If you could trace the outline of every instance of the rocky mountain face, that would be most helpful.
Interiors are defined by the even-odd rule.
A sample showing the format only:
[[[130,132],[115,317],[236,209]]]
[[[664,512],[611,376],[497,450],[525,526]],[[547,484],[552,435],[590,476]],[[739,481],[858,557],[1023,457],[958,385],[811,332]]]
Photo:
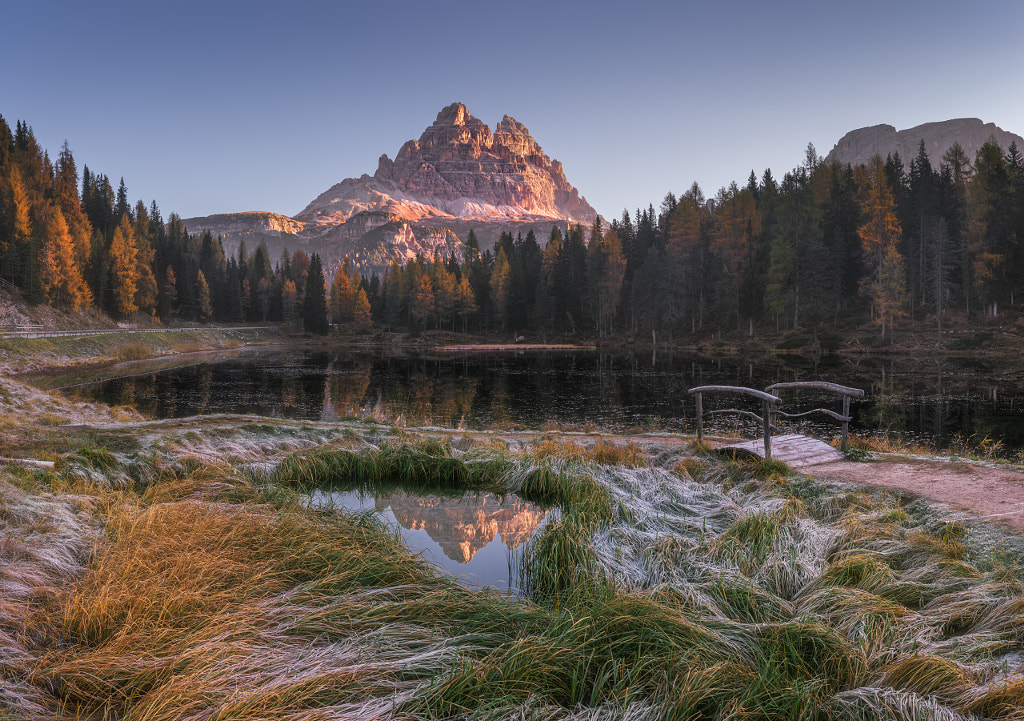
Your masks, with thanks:
[[[909,129],[898,131],[892,126],[885,124],[862,128],[847,133],[826,156],[827,160],[835,159],[844,164],[858,165],[868,163],[874,154],[878,154],[884,159],[890,154],[898,152],[908,170],[911,160],[917,155],[921,141],[925,142],[925,148],[933,167],[938,168],[946,151],[957,141],[964,150],[968,158],[973,160],[981,146],[992,138],[1006,151],[1014,141],[1024,152],[1024,138],[1003,130],[992,123],[984,123],[975,117],[923,124]]]
[[[408,140],[393,159],[383,154],[374,175],[346,179],[321,194],[294,218],[268,213],[242,213],[185,219],[185,225],[191,233],[207,230],[222,237],[227,252],[234,252],[243,239],[250,251],[264,241],[274,258],[285,248],[321,253],[327,267],[336,267],[347,253],[364,272],[381,271],[392,261],[403,263],[422,253],[426,257],[461,253],[462,241],[472,228],[484,249],[494,243],[503,231],[525,233],[532,229],[543,243],[553,225],[592,224],[598,214],[568,181],[561,163],[548,157],[524,125],[506,114],[493,131],[459,102],[444,108],[418,140]]]

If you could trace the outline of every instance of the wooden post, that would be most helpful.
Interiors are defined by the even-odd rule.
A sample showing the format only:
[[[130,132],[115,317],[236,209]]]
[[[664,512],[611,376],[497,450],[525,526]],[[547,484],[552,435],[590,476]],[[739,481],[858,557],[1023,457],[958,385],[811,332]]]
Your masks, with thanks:
[[[771,428],[770,405],[768,401],[762,400],[762,417],[764,433],[765,458],[766,462],[771,460]]]
[[[697,431],[698,443],[702,443],[703,432],[702,407],[702,394],[698,392],[695,394],[696,402],[696,411]]]
[[[842,421],[841,451],[845,453],[847,451],[848,439],[848,430],[849,420],[845,420]],[[843,406],[842,415],[847,419],[850,417],[850,396],[843,394]]]

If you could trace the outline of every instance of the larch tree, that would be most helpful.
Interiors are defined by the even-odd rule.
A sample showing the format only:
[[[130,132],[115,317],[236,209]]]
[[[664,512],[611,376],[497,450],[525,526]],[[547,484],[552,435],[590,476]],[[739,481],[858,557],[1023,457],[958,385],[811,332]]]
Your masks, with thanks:
[[[202,322],[208,322],[213,315],[213,311],[210,288],[203,272],[197,270],[196,295],[197,313],[198,319]]]
[[[130,217],[125,213],[113,234],[107,253],[106,266],[108,270],[114,302],[114,310],[122,317],[128,317],[138,309],[135,301],[139,276],[134,230]]]
[[[364,289],[361,286],[356,292],[355,297],[353,315],[353,321],[356,329],[360,332],[368,332],[372,327],[372,319],[370,302]]]
[[[872,287],[872,300],[876,308],[881,329],[881,335],[884,340],[887,328],[891,339],[897,320],[906,316],[907,288],[904,259],[895,244],[890,244],[885,249],[876,280]]]
[[[477,311],[477,303],[468,276],[463,274],[458,284],[456,298],[456,314],[461,319],[463,332],[467,332],[468,318]]]
[[[55,206],[48,209],[47,216],[46,230],[40,253],[40,281],[52,304],[78,311],[91,303],[91,294],[82,276],[74,243],[61,209]]]
[[[864,221],[857,231],[862,243],[863,254],[869,275],[865,278],[863,289],[871,300],[884,338],[887,326],[891,329],[897,319],[905,313],[904,308],[907,299],[906,276],[903,257],[899,250],[901,230],[896,213],[896,206],[881,157],[876,155],[861,176],[861,208]]]
[[[290,278],[286,277],[282,282],[282,319],[285,324],[290,325],[295,321],[298,315],[297,311],[298,305],[298,295],[294,281]]]
[[[4,255],[3,262],[0,266],[0,274],[12,279],[16,278],[15,260],[16,256],[22,248],[28,245],[31,234],[30,209],[28,194],[22,179],[22,175],[17,166],[12,166],[9,181],[9,189],[11,200],[12,231],[11,243],[3,249]]]
[[[78,191],[78,175],[74,159],[66,140],[59,154],[55,169],[54,193],[67,226],[75,250],[76,262],[83,273],[89,261],[91,235],[93,230],[83,210]]]
[[[336,273],[331,286],[331,303],[334,322],[348,322],[354,319],[354,311],[355,295],[358,288],[358,276],[353,277],[354,273],[352,263],[348,255],[345,255],[341,268]]]
[[[504,248],[500,248],[495,259],[490,281],[490,295],[495,315],[499,321],[502,330],[506,329],[508,316],[507,307],[510,291],[511,270],[508,258],[505,252]]]
[[[411,316],[425,329],[426,321],[434,311],[435,301],[433,287],[429,274],[422,272],[416,278],[411,293],[409,304]]]

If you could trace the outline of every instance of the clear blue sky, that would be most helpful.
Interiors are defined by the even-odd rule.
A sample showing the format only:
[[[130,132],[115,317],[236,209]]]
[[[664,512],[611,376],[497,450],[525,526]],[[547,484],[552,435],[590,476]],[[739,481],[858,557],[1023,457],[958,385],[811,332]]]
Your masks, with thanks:
[[[1003,0],[836,2],[830,0],[759,2],[562,2],[550,0],[493,3],[294,0],[290,2],[94,2],[36,0],[6,4],[2,14],[0,113],[10,122],[26,120],[53,157],[66,138],[79,165],[127,182],[130,199],[156,200],[166,218],[263,209],[293,216],[322,191],[342,179],[375,171],[379,154],[394,155],[406,140],[417,137],[442,107],[458,99],[491,127],[506,113],[523,122],[550,156],[563,161],[569,180],[609,219],[699,183],[706,194],[770,167],[777,178],[800,162],[809,141],[824,155],[846,131],[883,122],[901,128],[958,117],[976,117],[1024,135],[1024,3]]]

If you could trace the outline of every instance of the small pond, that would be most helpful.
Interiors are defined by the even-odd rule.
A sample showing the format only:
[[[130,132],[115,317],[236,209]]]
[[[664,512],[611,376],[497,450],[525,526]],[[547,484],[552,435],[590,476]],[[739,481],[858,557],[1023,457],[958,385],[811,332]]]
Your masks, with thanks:
[[[386,496],[354,491],[336,491],[321,489],[309,495],[309,504],[314,507],[376,514],[387,524],[398,531],[409,548],[419,553],[431,564],[455,577],[466,585],[516,593],[519,588],[519,557],[526,542],[543,527],[550,514],[558,511],[542,508],[513,494],[502,496],[489,493],[469,493],[455,497],[413,494],[400,491]]]

